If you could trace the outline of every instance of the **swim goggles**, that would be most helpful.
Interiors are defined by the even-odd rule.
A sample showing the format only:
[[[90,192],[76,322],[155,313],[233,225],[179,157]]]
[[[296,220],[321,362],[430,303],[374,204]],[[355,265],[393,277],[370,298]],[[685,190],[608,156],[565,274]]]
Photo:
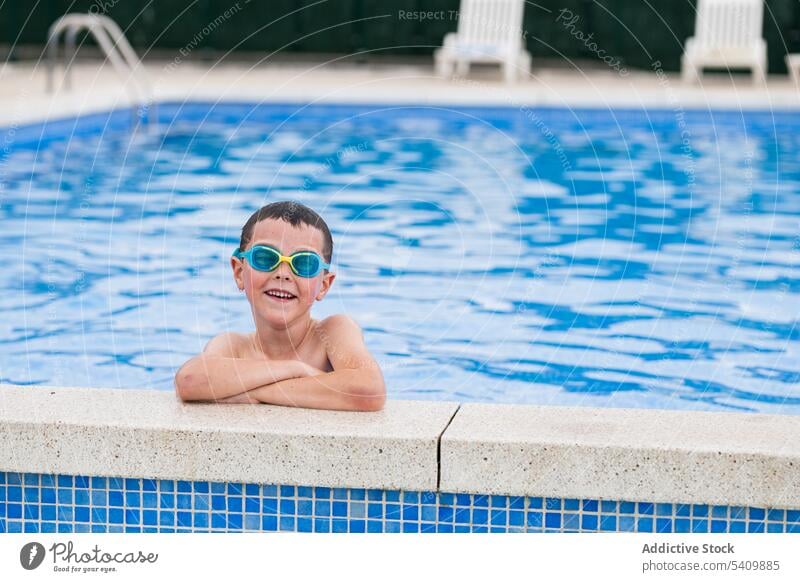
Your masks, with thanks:
[[[288,263],[293,272],[298,276],[306,278],[316,277],[322,269],[330,269],[330,264],[324,262],[318,254],[312,251],[299,251],[289,256],[282,255],[279,250],[269,246],[257,245],[244,252],[237,248],[232,256],[240,259],[245,258],[253,269],[265,272],[273,271],[283,262]]]

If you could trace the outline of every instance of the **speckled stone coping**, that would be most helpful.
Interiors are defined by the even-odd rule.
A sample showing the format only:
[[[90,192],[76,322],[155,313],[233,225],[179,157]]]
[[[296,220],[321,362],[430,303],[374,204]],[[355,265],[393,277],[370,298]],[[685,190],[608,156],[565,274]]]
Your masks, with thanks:
[[[173,393],[147,390],[23,387],[0,385],[0,469],[5,471],[173,479],[391,489],[435,490],[438,482],[438,439],[459,406],[455,403],[441,402],[389,401],[383,411],[372,413],[324,411],[264,405],[197,403],[182,404]]]
[[[384,410],[376,413],[334,412],[261,405],[221,405],[209,403],[181,403],[172,392],[51,387],[20,387],[0,384],[0,471],[386,489],[601,499],[637,501],[800,508],[800,416],[691,412],[663,410],[533,406],[389,400]]]
[[[800,508],[800,416],[633,409],[615,409],[474,404],[463,404],[441,439],[441,490],[448,491],[682,503],[693,503]]]

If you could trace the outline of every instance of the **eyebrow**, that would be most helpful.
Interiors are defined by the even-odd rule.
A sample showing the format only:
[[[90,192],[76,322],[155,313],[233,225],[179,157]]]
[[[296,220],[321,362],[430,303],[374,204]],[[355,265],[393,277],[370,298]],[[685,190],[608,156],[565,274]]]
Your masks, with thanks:
[[[257,241],[252,244],[251,247],[256,246],[268,246],[276,249],[283,253],[283,250],[278,248],[277,246],[271,243],[264,241]],[[321,253],[314,248],[310,247],[300,246],[291,253],[302,251],[309,251],[314,252],[321,255]]]

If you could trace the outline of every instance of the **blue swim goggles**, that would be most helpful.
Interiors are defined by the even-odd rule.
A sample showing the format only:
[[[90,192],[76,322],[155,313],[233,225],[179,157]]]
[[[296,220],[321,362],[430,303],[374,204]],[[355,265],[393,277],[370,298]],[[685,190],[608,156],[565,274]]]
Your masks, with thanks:
[[[257,245],[244,252],[237,248],[232,256],[240,259],[245,258],[253,269],[265,272],[273,271],[283,262],[288,263],[293,272],[298,276],[306,278],[316,277],[323,269],[329,269],[331,265],[324,262],[320,255],[312,251],[299,251],[289,256],[285,256],[277,249],[270,246]]]

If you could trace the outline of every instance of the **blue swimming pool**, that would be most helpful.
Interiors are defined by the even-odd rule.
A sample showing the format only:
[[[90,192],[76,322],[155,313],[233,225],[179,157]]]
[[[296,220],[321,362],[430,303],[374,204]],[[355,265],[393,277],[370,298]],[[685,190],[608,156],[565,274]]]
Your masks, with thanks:
[[[250,309],[232,281],[228,260],[249,214],[270,200],[297,199],[322,213],[333,230],[338,278],[326,300],[315,307],[315,318],[346,311],[364,326],[367,341],[383,368],[391,398],[800,413],[800,113],[381,106],[164,103],[148,131],[131,132],[129,110],[0,130],[1,269],[0,274],[0,381],[14,384],[171,389],[174,370],[221,330],[252,331]]]

